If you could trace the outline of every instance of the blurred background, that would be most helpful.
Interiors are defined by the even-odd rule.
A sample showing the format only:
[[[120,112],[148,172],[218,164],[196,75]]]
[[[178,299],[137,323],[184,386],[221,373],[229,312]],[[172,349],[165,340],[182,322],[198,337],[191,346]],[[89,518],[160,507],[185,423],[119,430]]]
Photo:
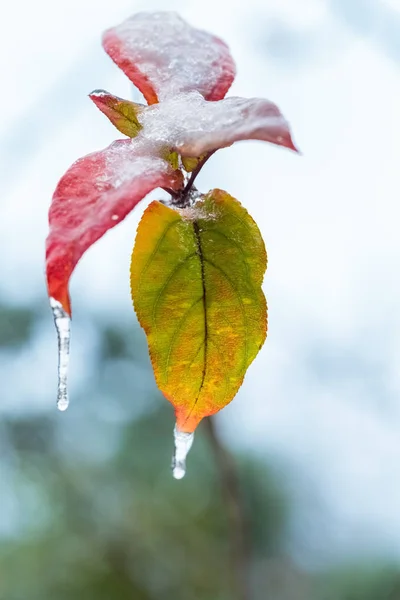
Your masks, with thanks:
[[[400,600],[400,281],[399,197],[400,179],[400,0],[278,0],[184,1],[71,0],[67,3],[22,0],[0,7],[0,445],[0,599],[9,600]],[[86,97],[94,88],[104,88],[117,95],[137,100],[141,97],[100,47],[100,32],[141,10],[176,10],[193,25],[214,32],[229,43],[239,71],[230,95],[263,96],[277,103],[290,123],[302,157],[266,144],[248,141],[219,152],[208,162],[197,182],[201,192],[220,186],[241,201],[259,224],[270,256],[264,287],[269,306],[269,337],[233,403],[215,418],[213,436],[205,423],[199,427],[188,461],[188,474],[181,482],[171,479],[173,411],[155,387],[144,338],[131,306],[128,271],[136,227],[147,201],[85,254],[72,279],[73,321],[69,411],[56,411],[56,338],[44,283],[44,250],[49,202],[57,181],[76,158],[108,145],[118,133]]]

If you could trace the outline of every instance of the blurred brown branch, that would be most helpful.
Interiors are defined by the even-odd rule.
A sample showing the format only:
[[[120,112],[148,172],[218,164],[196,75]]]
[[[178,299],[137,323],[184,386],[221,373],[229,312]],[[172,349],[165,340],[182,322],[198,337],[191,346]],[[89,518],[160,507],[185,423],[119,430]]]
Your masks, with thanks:
[[[221,486],[221,490],[227,514],[230,537],[230,555],[232,575],[232,585],[234,596],[238,600],[251,600],[249,581],[249,574],[250,554],[248,528],[246,514],[242,501],[238,473],[233,458],[224,446],[219,436],[213,417],[204,418],[205,430],[215,457]]]

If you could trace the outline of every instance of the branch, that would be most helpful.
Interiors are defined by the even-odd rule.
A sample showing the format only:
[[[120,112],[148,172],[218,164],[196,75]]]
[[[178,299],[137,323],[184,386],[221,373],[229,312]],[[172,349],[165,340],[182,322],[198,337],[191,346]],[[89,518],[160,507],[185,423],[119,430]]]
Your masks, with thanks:
[[[228,451],[224,448],[214,424],[214,418],[210,417],[203,420],[205,428],[215,459],[218,468],[221,490],[227,513],[230,536],[230,553],[233,593],[238,600],[251,600],[248,577],[250,558],[247,520],[241,497],[238,475],[234,462]]]

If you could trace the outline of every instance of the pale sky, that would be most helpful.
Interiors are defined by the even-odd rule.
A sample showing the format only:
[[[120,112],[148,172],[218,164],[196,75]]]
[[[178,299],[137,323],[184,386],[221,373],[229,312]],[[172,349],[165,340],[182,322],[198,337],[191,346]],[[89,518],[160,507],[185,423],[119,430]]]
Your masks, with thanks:
[[[334,559],[351,552],[388,555],[400,560],[400,284],[398,273],[400,262],[399,210],[400,168],[400,0],[231,0],[229,6],[209,0],[184,2],[71,0],[67,5],[43,0],[23,1],[0,8],[0,69],[2,76],[0,139],[0,250],[2,254],[0,293],[16,302],[45,301],[43,250],[49,201],[58,179],[76,158],[108,145],[116,137],[114,129],[86,97],[94,88],[104,88],[119,96],[132,97],[132,85],[101,49],[100,32],[139,10],[174,9],[194,25],[210,30],[226,40],[238,65],[238,76],[230,94],[265,97],[277,103],[290,123],[302,156],[258,142],[240,143],[215,155],[198,180],[202,192],[214,187],[225,189],[244,204],[260,226],[270,256],[264,287],[269,306],[269,337],[235,401],[220,414],[227,435],[274,460],[297,499],[298,513],[293,522],[293,552],[299,557],[304,551],[300,538],[311,558]],[[92,303],[100,315],[111,303],[123,312],[131,311],[128,275],[131,246],[143,206],[94,246],[81,261],[71,284],[74,310]],[[55,343],[50,314],[49,327],[23,355],[0,361],[0,375],[7,373],[7,389],[24,390],[28,384],[18,376],[27,362],[34,367],[32,401],[43,411],[54,410]],[[82,376],[85,336],[77,330],[71,367],[76,381]],[[8,394],[3,405],[12,409]]]

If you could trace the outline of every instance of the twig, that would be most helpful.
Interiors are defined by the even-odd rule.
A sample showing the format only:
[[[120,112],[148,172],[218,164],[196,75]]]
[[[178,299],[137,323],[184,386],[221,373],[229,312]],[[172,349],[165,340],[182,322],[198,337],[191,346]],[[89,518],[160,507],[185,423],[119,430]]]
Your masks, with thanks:
[[[250,559],[247,520],[241,498],[240,489],[237,471],[232,457],[224,447],[220,439],[212,417],[208,417],[204,421],[205,429],[215,457],[220,477],[221,490],[227,511],[230,540],[230,554],[232,575],[233,593],[238,600],[250,600],[251,596],[249,586],[248,575]]]
[[[183,189],[176,191],[171,190],[164,188],[172,197],[172,204],[178,207],[183,208],[190,204],[190,193],[194,185],[195,180],[199,174],[201,170],[209,158],[214,154],[215,150],[214,150],[207,153],[197,165],[190,175],[189,179]]]
[[[179,193],[172,189],[167,187],[163,187],[162,189],[169,194],[174,198],[178,198],[179,197]]]
[[[206,154],[202,160],[200,161],[192,172],[190,177],[185,187],[182,192],[182,197],[185,198],[190,191],[193,186],[194,182],[204,165],[208,160],[215,152],[217,150],[213,150]]]

